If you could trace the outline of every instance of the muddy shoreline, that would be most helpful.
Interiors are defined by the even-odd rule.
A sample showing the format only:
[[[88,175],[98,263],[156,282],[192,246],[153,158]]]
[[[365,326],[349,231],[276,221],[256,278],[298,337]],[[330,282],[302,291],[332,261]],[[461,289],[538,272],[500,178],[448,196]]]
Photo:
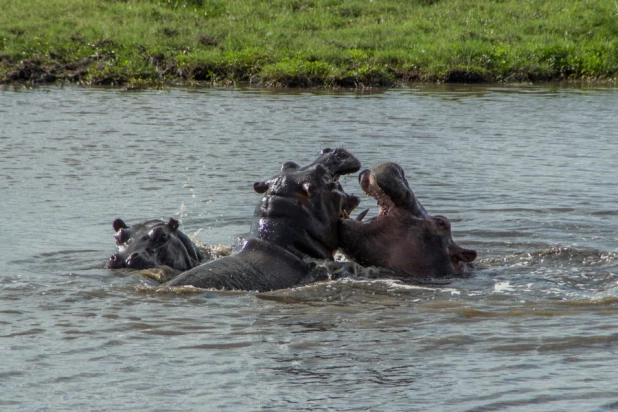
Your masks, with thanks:
[[[64,62],[60,60],[34,58],[13,62],[0,55],[0,84],[22,84],[35,85],[65,83],[87,86],[101,86],[124,87],[131,89],[152,88],[167,86],[229,86],[244,84],[261,87],[300,88],[347,88],[351,89],[366,88],[395,87],[408,84],[421,83],[483,84],[502,83],[542,83],[553,82],[575,84],[591,84],[616,85],[618,81],[617,77],[589,76],[575,76],[571,73],[559,73],[551,75],[531,72],[516,72],[506,76],[500,76],[489,73],[463,69],[453,69],[446,72],[443,76],[425,75],[422,71],[415,69],[406,70],[393,68],[380,75],[349,76],[332,79],[325,83],[322,79],[303,76],[285,76],[277,79],[265,78],[252,72],[240,73],[236,71],[231,73],[223,68],[200,66],[182,68],[170,63],[150,59],[153,74],[147,76],[111,70],[104,70],[107,60],[103,58],[90,57],[74,62]]]

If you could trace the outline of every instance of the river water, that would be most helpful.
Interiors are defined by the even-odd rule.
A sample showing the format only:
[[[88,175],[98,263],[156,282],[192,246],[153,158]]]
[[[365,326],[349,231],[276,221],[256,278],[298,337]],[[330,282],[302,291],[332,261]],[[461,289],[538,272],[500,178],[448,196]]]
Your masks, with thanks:
[[[529,87],[419,87],[369,93],[209,89],[130,92],[69,87],[0,90],[0,351],[0,410],[109,410],[185,411],[189,410],[486,411],[492,410],[597,411],[618,410],[618,89],[545,86]],[[416,288],[390,281],[340,280],[264,294],[239,292],[161,293],[141,273],[111,272],[102,267],[114,250],[112,221],[119,216],[129,224],[150,218],[181,218],[183,230],[207,245],[233,245],[248,232],[258,195],[252,191],[252,182],[273,176],[284,162],[310,163],[324,147],[346,147],[367,166],[390,160],[400,162],[416,195],[430,213],[450,217],[456,242],[479,253],[474,276],[437,288]],[[361,193],[355,175],[341,179],[347,192]],[[365,197],[359,209],[376,208],[373,200]]]

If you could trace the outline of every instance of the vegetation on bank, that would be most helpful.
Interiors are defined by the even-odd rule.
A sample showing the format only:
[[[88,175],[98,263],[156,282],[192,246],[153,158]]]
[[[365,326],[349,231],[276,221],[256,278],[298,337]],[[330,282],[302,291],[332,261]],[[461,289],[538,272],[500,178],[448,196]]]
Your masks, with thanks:
[[[320,86],[333,87],[391,86],[403,81],[457,82],[530,81],[597,79],[614,80],[618,75],[618,5],[612,0],[223,0],[0,0],[0,82],[25,81],[35,83],[66,81],[98,85],[122,85],[136,87],[178,82],[227,84],[239,82],[290,87]]]

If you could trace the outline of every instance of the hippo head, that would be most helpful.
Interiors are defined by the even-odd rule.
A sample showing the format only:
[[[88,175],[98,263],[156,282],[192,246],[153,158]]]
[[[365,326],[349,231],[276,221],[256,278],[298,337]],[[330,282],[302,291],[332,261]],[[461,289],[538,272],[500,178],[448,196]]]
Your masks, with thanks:
[[[443,277],[463,274],[466,263],[474,261],[477,256],[476,251],[462,248],[452,239],[450,222],[445,216],[430,216],[416,198],[405,178],[403,169],[397,164],[388,162],[362,172],[359,176],[360,186],[366,194],[376,199],[379,209],[377,216],[365,222],[361,221],[367,211],[361,214],[356,220],[346,219],[340,221],[339,236],[339,247],[346,256],[364,266],[393,267],[404,271],[413,276]]]
[[[326,168],[333,176],[336,181],[340,177],[338,176],[357,172],[360,169],[361,165],[360,161],[353,155],[344,148],[338,148],[334,149],[326,148],[321,151],[321,153],[313,163],[301,169],[309,169],[315,165],[320,164]]]
[[[296,163],[290,161],[283,164],[280,170],[282,174],[298,171],[304,171],[312,169],[319,164],[325,167],[330,174],[333,180],[338,181],[340,176],[356,172],[360,170],[361,164],[357,158],[344,148],[338,148],[334,149],[326,148],[321,151],[319,156],[309,165],[302,167]],[[265,193],[273,179],[269,181],[254,183],[254,189],[259,193]],[[341,185],[338,189],[342,190]]]
[[[165,265],[180,271],[184,271],[196,266],[205,256],[185,234],[178,230],[179,222],[171,217],[168,222],[157,220],[148,221],[130,227],[121,219],[116,219],[113,223],[113,227],[116,232],[115,237],[119,252],[111,256],[105,266],[110,269],[127,268],[140,270],[141,269],[153,268]]]
[[[359,204],[358,197],[345,193],[337,180],[339,174],[350,173],[345,169],[337,169],[337,175],[320,163],[301,168],[289,161],[283,166],[280,175],[268,181],[255,183],[254,189],[264,195],[256,212],[257,226],[255,237],[272,242],[300,257],[306,256],[331,259],[338,246],[338,222],[341,216],[345,216]]]

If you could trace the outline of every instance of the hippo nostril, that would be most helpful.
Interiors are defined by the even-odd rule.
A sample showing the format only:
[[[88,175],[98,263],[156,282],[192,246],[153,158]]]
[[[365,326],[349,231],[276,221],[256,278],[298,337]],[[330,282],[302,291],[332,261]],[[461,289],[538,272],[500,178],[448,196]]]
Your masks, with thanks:
[[[462,253],[463,261],[470,263],[474,261],[477,257],[478,256],[476,251],[474,250],[468,249],[464,249]]]
[[[125,267],[125,262],[123,258],[119,255],[117,254],[113,254],[109,259],[106,265],[107,268],[112,269],[116,269]]]
[[[254,182],[253,187],[255,192],[261,194],[265,193],[267,191],[268,187],[264,182]]]
[[[138,252],[134,252],[130,254],[126,260],[126,263],[127,267],[134,268],[139,268],[140,265],[143,260],[141,256]]]
[[[149,258],[147,254],[145,255],[141,253],[137,252],[132,252],[126,260],[126,267],[133,269],[138,269],[138,270],[150,268],[155,266],[155,262]]]
[[[464,249],[460,247],[456,247],[455,249],[451,251],[451,260],[453,264],[456,273],[460,273],[464,271],[465,267],[465,264],[473,262],[477,256],[477,251],[469,249]]]

